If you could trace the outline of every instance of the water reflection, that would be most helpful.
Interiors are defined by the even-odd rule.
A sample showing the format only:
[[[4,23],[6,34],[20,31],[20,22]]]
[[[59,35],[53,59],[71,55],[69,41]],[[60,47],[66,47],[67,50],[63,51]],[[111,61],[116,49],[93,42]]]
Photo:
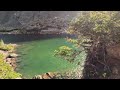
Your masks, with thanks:
[[[58,38],[69,37],[73,37],[73,35],[61,34],[46,34],[48,35],[41,34],[43,35],[39,34],[0,34],[0,39],[3,39],[5,43],[13,43],[24,42],[29,41],[40,40],[54,38]]]

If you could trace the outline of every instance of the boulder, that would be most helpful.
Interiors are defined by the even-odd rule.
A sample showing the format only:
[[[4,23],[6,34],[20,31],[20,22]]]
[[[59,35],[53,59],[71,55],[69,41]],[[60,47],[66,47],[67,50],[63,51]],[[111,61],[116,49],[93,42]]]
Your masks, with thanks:
[[[9,58],[14,58],[18,57],[18,55],[14,53],[10,53],[12,54],[9,54]]]
[[[42,75],[38,75],[39,79],[42,79]]]
[[[52,72],[48,72],[47,74],[52,78],[56,75]]]
[[[32,78],[35,79],[53,79],[56,74],[52,72],[48,72],[46,73],[41,75],[37,75],[34,77]]]
[[[11,61],[14,63],[16,63],[16,58],[11,58]]]
[[[42,75],[42,78],[45,79],[51,79],[46,73]]]
[[[6,61],[6,62],[11,63],[12,61],[12,59],[11,58],[7,58]]]

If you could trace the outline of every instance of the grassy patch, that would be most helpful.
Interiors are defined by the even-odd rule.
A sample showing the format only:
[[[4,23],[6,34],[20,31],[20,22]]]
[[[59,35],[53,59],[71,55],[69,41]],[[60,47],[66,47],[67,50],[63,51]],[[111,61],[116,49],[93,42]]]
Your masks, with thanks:
[[[3,40],[1,40],[0,43],[0,50],[6,51],[10,51],[14,50],[14,46],[11,44],[5,44]]]

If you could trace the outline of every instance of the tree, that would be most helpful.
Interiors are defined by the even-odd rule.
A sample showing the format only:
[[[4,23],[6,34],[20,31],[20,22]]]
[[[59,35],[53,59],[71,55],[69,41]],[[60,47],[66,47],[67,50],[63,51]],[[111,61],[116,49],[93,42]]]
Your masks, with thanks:
[[[77,35],[78,45],[84,47],[84,49],[87,53],[86,64],[85,62],[83,74],[84,78],[106,78],[110,77],[111,73],[110,66],[108,66],[107,59],[107,54],[106,49],[107,47],[117,43],[120,43],[120,12],[116,11],[110,12],[112,11],[91,11],[87,12],[81,12],[80,16],[79,16],[72,21],[69,27],[68,32],[68,33]]]
[[[85,41],[83,41],[83,38],[89,42],[90,41],[96,42],[97,40],[97,42],[101,40],[101,41],[105,41],[106,44],[115,43],[116,43],[120,42],[119,33],[120,35],[120,14],[119,12],[115,12],[101,11],[90,11],[92,12],[88,11],[90,12],[83,13],[78,17],[74,20],[72,22],[68,30],[69,33],[76,34],[78,37],[80,43],[85,43]]]

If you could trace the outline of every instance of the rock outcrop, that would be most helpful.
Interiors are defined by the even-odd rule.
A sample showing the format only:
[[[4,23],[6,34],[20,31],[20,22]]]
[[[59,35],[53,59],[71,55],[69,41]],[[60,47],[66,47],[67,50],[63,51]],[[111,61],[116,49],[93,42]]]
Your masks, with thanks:
[[[4,32],[9,31],[13,32],[12,33],[23,32],[23,33],[26,32],[25,30],[32,30],[32,31],[36,30],[38,33],[38,31],[52,29],[61,30],[63,31],[66,26],[67,28],[67,26],[73,17],[75,17],[78,12],[79,11],[0,11],[0,31]],[[29,32],[31,31],[28,31]]]
[[[111,70],[111,74],[110,79],[120,79],[120,44],[115,44],[117,45],[113,45],[107,48],[108,59],[107,62],[109,66],[109,67]]]

